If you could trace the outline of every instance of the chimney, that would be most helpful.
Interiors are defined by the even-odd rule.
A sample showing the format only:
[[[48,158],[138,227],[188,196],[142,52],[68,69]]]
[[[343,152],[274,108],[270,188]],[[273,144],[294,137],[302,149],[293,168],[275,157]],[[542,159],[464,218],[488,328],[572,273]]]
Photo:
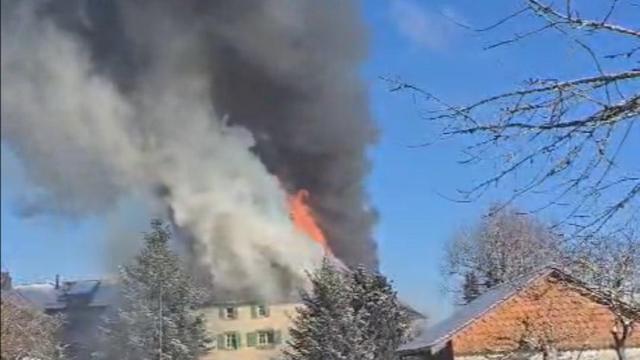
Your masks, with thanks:
[[[55,285],[54,285],[56,290],[60,288],[60,275],[58,274],[56,274],[55,279]]]
[[[9,272],[4,272],[4,271],[0,273],[0,286],[1,290],[11,290],[12,288],[12,280],[10,275]]]

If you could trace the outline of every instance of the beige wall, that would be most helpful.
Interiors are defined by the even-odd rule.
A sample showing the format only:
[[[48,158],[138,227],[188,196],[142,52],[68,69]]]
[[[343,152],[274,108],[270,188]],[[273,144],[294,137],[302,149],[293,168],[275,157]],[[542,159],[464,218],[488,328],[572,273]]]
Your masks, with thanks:
[[[220,306],[213,306],[202,310],[207,320],[207,327],[211,336],[214,338],[219,334],[227,332],[236,332],[240,333],[241,339],[241,345],[239,349],[233,350],[219,349],[217,345],[202,359],[206,360],[229,360],[233,359],[250,360],[263,360],[275,358],[280,354],[280,350],[288,338],[288,331],[291,321],[290,319],[295,315],[295,308],[299,304],[277,304],[273,305],[267,305],[269,308],[269,316],[265,318],[252,318],[252,305],[242,305],[236,306],[237,312],[237,319],[221,319],[219,315]],[[259,349],[255,347],[249,347],[247,341],[247,333],[266,329],[281,330],[281,343],[272,349]]]

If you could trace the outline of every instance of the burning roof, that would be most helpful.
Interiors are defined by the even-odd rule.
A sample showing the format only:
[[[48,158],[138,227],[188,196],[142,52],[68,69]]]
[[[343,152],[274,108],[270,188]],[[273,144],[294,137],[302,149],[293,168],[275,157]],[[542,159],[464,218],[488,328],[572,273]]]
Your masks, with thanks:
[[[365,32],[355,1],[333,0],[325,1],[201,0],[138,2],[125,0],[101,1],[8,0],[2,2],[2,140],[20,159],[30,184],[38,189],[38,197],[22,196],[21,214],[51,213],[60,216],[112,216],[125,222],[129,215],[119,206],[130,201],[140,201],[139,207],[172,220],[194,269],[231,288],[275,297],[300,283],[305,269],[314,266],[328,250],[348,265],[378,266],[371,229],[376,218],[365,193],[364,180],[368,171],[367,146],[375,141],[376,131],[368,111],[367,94],[358,69],[366,53]],[[297,229],[291,223],[286,199],[293,196]],[[326,249],[305,239],[309,236]]]

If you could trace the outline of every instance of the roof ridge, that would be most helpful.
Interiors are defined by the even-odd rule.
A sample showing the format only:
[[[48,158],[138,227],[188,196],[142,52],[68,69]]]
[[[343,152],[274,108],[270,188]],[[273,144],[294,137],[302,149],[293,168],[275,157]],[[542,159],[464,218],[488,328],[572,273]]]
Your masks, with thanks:
[[[39,282],[37,283],[31,283],[25,284],[23,283],[19,284],[15,284],[11,287],[14,288],[26,287],[35,286],[47,285],[50,286],[54,286],[56,285],[52,282]]]
[[[525,287],[540,278],[548,275],[556,269],[546,266],[519,276],[514,279],[507,281],[489,289],[485,294],[499,287],[515,286],[514,288],[509,290],[510,291],[494,302],[488,307],[451,332],[455,333],[470,325],[478,319],[497,307],[515,295]],[[523,282],[518,284],[517,280],[526,280]],[[472,302],[468,304],[474,303]]]
[[[559,272],[566,275],[567,274],[556,266],[549,265],[545,265],[517,277],[509,281],[506,281],[489,289],[483,294],[471,302],[463,306],[447,318],[433,325],[429,328],[434,328],[440,324],[444,324],[451,319],[476,305],[491,295],[495,294],[499,290],[507,288],[507,291],[501,296],[482,308],[477,312],[470,314],[469,318],[447,330],[432,340],[428,343],[413,349],[406,348],[411,342],[402,346],[399,351],[410,351],[439,344],[448,339],[461,330],[469,326],[477,320],[508,300],[529,284],[537,280],[554,272]]]

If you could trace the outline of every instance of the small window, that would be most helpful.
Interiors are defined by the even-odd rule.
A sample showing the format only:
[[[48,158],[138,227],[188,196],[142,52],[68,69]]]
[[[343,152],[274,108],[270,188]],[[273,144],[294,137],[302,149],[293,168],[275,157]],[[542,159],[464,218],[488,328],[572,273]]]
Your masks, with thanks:
[[[234,319],[237,317],[237,313],[236,308],[229,306],[221,309],[221,317],[225,319]]]
[[[238,337],[236,333],[226,333],[224,337],[224,345],[225,349],[238,349],[239,345]]]
[[[252,318],[262,318],[269,317],[269,309],[267,305],[261,304],[259,305],[253,305],[251,308]]]
[[[268,311],[266,306],[264,305],[257,305],[256,308],[256,313],[257,317],[267,317],[268,315]]]

